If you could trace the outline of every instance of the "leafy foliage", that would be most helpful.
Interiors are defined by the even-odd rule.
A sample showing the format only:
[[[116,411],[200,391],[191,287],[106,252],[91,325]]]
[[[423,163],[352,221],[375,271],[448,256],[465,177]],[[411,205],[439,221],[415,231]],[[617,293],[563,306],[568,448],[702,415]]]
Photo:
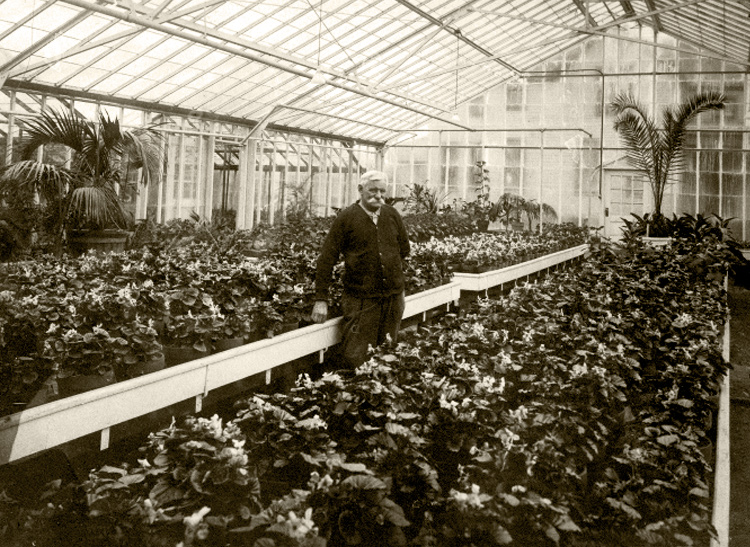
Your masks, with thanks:
[[[71,514],[90,545],[245,545],[336,546],[353,545],[418,546],[503,545],[587,547],[593,545],[700,545],[712,536],[707,480],[711,469],[699,447],[708,440],[708,421],[726,364],[721,355],[721,326],[726,317],[726,297],[721,283],[732,254],[716,236],[708,235],[698,242],[681,238],[665,249],[600,246],[577,269],[558,272],[539,283],[522,285],[500,299],[481,299],[458,315],[452,314],[372,353],[370,360],[356,370],[300,377],[291,393],[248,397],[238,403],[236,417],[225,424],[218,419],[189,419],[152,435],[133,462],[94,470],[77,495],[61,489],[42,510],[20,510],[5,499],[3,508],[27,523],[22,533],[42,546],[62,537],[58,524]]]
[[[22,144],[21,160],[5,168],[0,179],[0,197],[23,195],[29,200],[38,192],[44,206],[51,232],[56,239],[56,247],[60,250],[66,232],[77,229],[125,228],[132,223],[118,195],[117,186],[126,183],[128,168],[141,169],[141,182],[147,184],[160,178],[163,161],[161,134],[152,127],[133,130],[122,130],[118,120],[101,113],[97,121],[90,121],[75,112],[47,110],[38,117],[25,122],[25,138]],[[66,156],[47,163],[33,160],[33,156],[41,146],[60,145],[71,151],[70,162]]]
[[[658,126],[656,120],[648,114],[643,105],[632,95],[626,92],[616,95],[610,106],[615,115],[614,128],[620,135],[627,150],[627,160],[645,176],[652,190],[654,203],[654,217],[660,218],[664,193],[667,186],[684,168],[684,145],[688,126],[693,119],[702,112],[723,109],[726,98],[723,94],[716,92],[705,92],[690,96],[679,104],[665,107],[661,114],[661,127]]]

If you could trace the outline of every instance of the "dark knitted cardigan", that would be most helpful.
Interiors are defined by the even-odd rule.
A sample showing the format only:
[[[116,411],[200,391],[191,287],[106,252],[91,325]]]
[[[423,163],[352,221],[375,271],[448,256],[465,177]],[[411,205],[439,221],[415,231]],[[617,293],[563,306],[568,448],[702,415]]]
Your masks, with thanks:
[[[316,289],[316,299],[327,300],[333,269],[342,254],[345,266],[343,282],[346,293],[359,298],[372,298],[394,295],[404,290],[404,279],[402,261],[410,251],[408,237],[401,216],[392,206],[381,205],[377,226],[359,203],[355,203],[339,213],[335,219],[323,245],[317,264],[315,285]]]

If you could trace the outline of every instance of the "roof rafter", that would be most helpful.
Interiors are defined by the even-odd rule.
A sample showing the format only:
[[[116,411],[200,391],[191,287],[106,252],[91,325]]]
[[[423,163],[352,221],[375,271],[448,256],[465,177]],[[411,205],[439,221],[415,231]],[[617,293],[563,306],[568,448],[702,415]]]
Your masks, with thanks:
[[[224,51],[236,56],[246,58],[311,80],[312,75],[298,68],[284,64],[237,47],[228,43],[218,43],[208,38],[165,25],[133,13],[124,13],[119,9],[97,4],[92,4],[87,0],[62,0],[66,3],[107,15],[162,32],[216,49]],[[354,93],[363,95],[385,103],[454,125],[471,131],[469,127],[441,116],[436,113],[418,109],[408,104],[401,104],[385,97],[380,97],[358,88],[355,83],[344,76],[345,80],[352,85],[345,85],[332,80],[328,84]],[[389,91],[389,94],[406,102],[412,102],[444,112],[442,108],[426,104],[425,101],[395,93]],[[241,42],[246,47],[250,47],[245,40],[239,40],[230,36],[216,36],[211,32],[212,38],[219,38],[228,42]],[[307,66],[308,62],[301,60],[303,65]]]

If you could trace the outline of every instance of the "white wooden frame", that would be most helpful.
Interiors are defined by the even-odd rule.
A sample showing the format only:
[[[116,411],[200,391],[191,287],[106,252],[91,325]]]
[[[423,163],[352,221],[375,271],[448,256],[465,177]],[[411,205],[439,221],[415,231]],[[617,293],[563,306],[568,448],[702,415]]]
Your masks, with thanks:
[[[266,382],[270,383],[273,368],[307,355],[320,353],[321,359],[325,350],[340,341],[339,324],[342,318],[334,318],[322,324],[312,325],[156,372],[42,405],[0,418],[0,465],[21,459],[92,433],[101,432],[100,449],[108,448],[110,427],[187,400],[194,399],[196,412],[201,411],[203,399],[210,391],[259,373],[266,372]],[[461,284],[455,282],[407,296],[404,318],[413,317],[443,305],[448,306],[459,301]]]
[[[196,412],[201,410],[204,397],[211,391],[265,371],[266,383],[270,383],[273,368],[308,355],[319,353],[321,361],[326,350],[340,341],[339,317],[320,324],[312,325],[146,375],[48,403],[0,418],[0,465],[15,461],[93,433],[100,433],[100,449],[109,448],[110,427],[193,398]],[[503,269],[481,274],[455,274],[452,283],[407,296],[404,319],[421,315],[424,321],[429,310],[458,303],[462,291],[480,291],[525,277],[583,255],[589,245],[581,245]]]
[[[583,244],[521,263],[500,269],[477,274],[465,273],[454,273],[454,279],[460,283],[462,291],[480,292],[512,282],[584,255],[588,250],[588,244]]]

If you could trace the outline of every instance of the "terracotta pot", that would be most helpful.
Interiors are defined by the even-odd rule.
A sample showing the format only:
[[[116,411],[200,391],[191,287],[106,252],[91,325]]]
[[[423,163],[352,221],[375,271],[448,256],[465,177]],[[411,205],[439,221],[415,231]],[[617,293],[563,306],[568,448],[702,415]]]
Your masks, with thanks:
[[[159,357],[147,362],[140,362],[129,365],[126,369],[126,378],[133,378],[137,377],[164,369],[166,366],[165,357],[162,353]]]
[[[698,449],[702,454],[707,464],[713,468],[715,464],[714,457],[714,446],[712,442],[708,441],[707,443],[699,446]]]
[[[80,254],[92,250],[99,252],[120,252],[124,251],[129,234],[128,232],[121,230],[98,230],[94,231],[74,231],[68,234],[68,243],[70,248],[75,252]]]
[[[104,374],[77,375],[56,379],[59,393],[63,398],[106,386],[116,382],[114,371],[110,370]]]
[[[169,346],[163,346],[163,350],[165,359],[165,364],[167,368],[198,359],[210,354],[206,352],[199,351],[191,347]]]
[[[214,352],[217,353],[221,352],[241,346],[245,344],[244,338],[240,337],[236,338],[232,338],[216,340],[213,344]]]
[[[295,330],[299,329],[299,321],[289,321],[281,324],[279,330],[278,334],[289,332]]]

